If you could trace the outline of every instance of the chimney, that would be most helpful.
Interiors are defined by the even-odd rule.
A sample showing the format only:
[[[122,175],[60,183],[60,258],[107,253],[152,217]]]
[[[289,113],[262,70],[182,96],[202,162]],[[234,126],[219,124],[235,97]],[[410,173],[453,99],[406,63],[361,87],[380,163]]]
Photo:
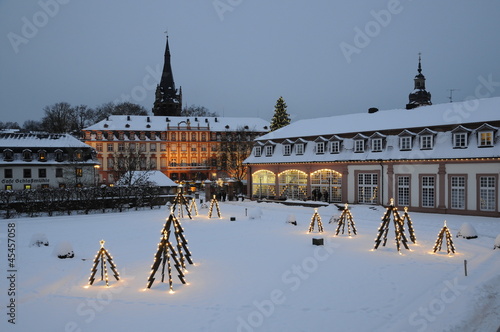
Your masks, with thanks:
[[[371,114],[375,113],[379,111],[379,109],[374,107],[372,107],[368,109],[368,113]]]

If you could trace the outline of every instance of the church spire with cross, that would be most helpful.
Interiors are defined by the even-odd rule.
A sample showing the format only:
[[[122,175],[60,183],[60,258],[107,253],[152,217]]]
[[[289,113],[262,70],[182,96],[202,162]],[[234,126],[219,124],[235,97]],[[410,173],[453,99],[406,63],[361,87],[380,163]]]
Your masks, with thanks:
[[[425,82],[425,77],[422,73],[421,58],[421,53],[419,53],[418,68],[417,70],[418,72],[414,79],[414,89],[409,95],[409,102],[406,106],[406,109],[411,109],[419,107],[419,106],[432,105],[431,98],[431,92],[426,91]]]
[[[171,56],[169,46],[168,33],[166,36],[166,44],[164,56],[164,63],[161,80],[156,89],[154,105],[152,111],[155,116],[178,116],[181,114],[182,104],[182,88],[176,89],[175,86],[171,64]]]

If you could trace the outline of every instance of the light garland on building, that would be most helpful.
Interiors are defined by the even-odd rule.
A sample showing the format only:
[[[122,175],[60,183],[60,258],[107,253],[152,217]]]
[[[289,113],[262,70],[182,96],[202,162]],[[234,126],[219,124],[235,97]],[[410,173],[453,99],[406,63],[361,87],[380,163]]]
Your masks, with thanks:
[[[316,209],[315,207],[313,216],[312,216],[309,228],[308,233],[310,233],[314,231],[315,222],[317,221],[318,227],[318,232],[321,233],[324,231],[320,216],[317,208]]]
[[[211,218],[212,216],[212,212],[215,205],[217,212],[219,218],[221,218],[221,214],[219,205],[215,195],[213,195],[213,197],[211,200],[208,214],[208,218]]]
[[[382,222],[378,230],[378,235],[375,240],[374,250],[377,249],[382,241],[381,239],[383,236],[383,241],[382,246],[385,246],[387,241],[387,236],[391,219],[391,213],[393,217],[393,221],[395,228],[395,238],[396,246],[399,253],[400,251],[400,244],[402,243],[405,248],[409,250],[406,237],[404,233],[404,226],[402,220],[397,211],[397,209],[394,205],[394,200],[391,197],[390,204],[382,218]]]
[[[441,250],[443,239],[446,235],[447,252],[448,254],[453,253],[455,253],[455,248],[452,240],[452,236],[446,224],[446,220],[445,219],[443,228],[441,229],[439,233],[435,244],[433,248],[433,252],[436,253],[437,251],[441,251]]]
[[[95,276],[100,262],[101,280],[105,280],[106,286],[109,286],[109,281],[106,260],[110,265],[110,267],[116,280],[119,280],[119,274],[113,261],[113,257],[109,253],[104,247],[105,240],[101,240],[100,243],[101,247],[96,255],[94,260],[94,264],[91,270],[91,275],[89,279],[89,285],[93,284],[95,280]]]
[[[344,234],[345,226],[347,224],[348,231],[348,235],[351,236],[351,228],[354,235],[357,235],[357,233],[353,219],[352,215],[348,207],[348,204],[346,203],[343,211],[338,220],[338,224],[335,235],[339,234],[341,227],[342,229],[342,234]]]

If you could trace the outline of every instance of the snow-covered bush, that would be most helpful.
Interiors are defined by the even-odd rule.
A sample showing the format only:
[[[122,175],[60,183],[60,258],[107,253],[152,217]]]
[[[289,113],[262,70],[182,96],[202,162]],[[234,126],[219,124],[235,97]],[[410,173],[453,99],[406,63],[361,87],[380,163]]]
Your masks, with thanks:
[[[296,226],[297,225],[296,216],[294,214],[290,214],[287,216],[286,223],[289,223]]]
[[[248,215],[249,219],[256,219],[261,218],[262,214],[262,212],[260,208],[253,208],[249,210]]]
[[[37,246],[35,247],[48,246],[49,246],[49,242],[47,237],[45,234],[41,233],[37,233],[32,235],[29,245],[29,247]]]
[[[494,245],[494,249],[500,248],[500,234],[496,237]]]
[[[478,237],[477,233],[475,229],[470,223],[466,222],[462,224],[458,232],[457,231],[456,237],[461,237],[467,239],[477,238]]]
[[[74,252],[71,243],[67,242],[60,242],[54,249],[53,254],[56,256],[61,259],[69,258],[73,258],[74,256]]]

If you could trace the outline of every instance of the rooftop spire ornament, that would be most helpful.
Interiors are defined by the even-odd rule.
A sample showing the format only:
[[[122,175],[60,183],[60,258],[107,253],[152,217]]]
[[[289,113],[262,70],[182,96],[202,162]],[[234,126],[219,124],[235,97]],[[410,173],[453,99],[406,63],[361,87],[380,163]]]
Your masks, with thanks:
[[[321,233],[324,231],[320,216],[316,207],[314,210],[314,213],[311,219],[311,222],[309,228],[308,233],[310,233],[315,230],[314,229],[315,221],[317,221],[318,227],[318,232]]]
[[[353,219],[352,214],[351,215],[347,202],[341,215],[338,220],[338,224],[335,235],[339,234],[341,227],[342,229],[342,234],[344,234],[345,226],[347,222],[348,231],[348,235],[351,236],[351,228],[354,235],[357,235],[357,233]]]
[[[438,237],[435,244],[433,248],[433,252],[435,253],[437,251],[441,251],[442,243],[444,237],[446,236],[447,252],[448,254],[453,253],[455,253],[455,248],[452,240],[452,236],[446,224],[446,220],[445,219],[444,224],[444,225],[440,232],[439,231]]]
[[[95,275],[97,271],[98,265],[100,265],[101,276],[101,280],[105,280],[106,286],[109,286],[109,282],[106,262],[108,262],[116,280],[119,280],[119,273],[118,273],[112,257],[109,253],[104,247],[105,240],[101,240],[100,243],[101,247],[96,255],[94,260],[94,264],[91,270],[91,275],[89,279],[89,285],[93,284],[95,280]]]
[[[192,219],[191,212],[188,202],[186,198],[183,194],[182,191],[182,187],[179,187],[179,190],[175,198],[172,206],[172,210],[175,213],[176,208],[178,208],[178,216],[179,218],[183,218],[183,207],[185,208],[188,215],[190,219]]]
[[[208,214],[208,218],[211,218],[214,205],[215,205],[217,212],[219,218],[221,218],[221,215],[219,205],[215,195],[213,195],[213,198],[211,200]]]
[[[164,282],[165,276],[165,265],[167,269],[170,291],[173,291],[172,269],[171,267],[170,258],[172,258],[174,262],[174,266],[178,273],[179,280],[184,284],[186,283],[183,270],[185,270],[185,259],[192,265],[191,254],[187,246],[187,242],[183,234],[183,229],[173,213],[171,213],[162,230],[162,236],[158,245],[158,249],[153,264],[151,268],[152,270],[148,280],[147,288],[151,288],[151,287],[155,280],[155,275],[161,264],[161,282]],[[177,252],[170,241],[170,237],[172,226],[174,229],[174,233],[177,243]]]
[[[404,228],[405,220],[407,221],[407,222],[410,240],[414,243],[416,243],[416,238],[413,227],[411,219],[408,213],[408,207],[404,207],[404,213],[402,219],[401,217],[401,222]]]
[[[378,235],[375,240],[375,244],[374,249],[378,248],[382,240],[381,239],[383,236],[383,241],[382,245],[385,246],[387,241],[387,236],[391,219],[391,213],[393,217],[393,221],[395,228],[395,234],[396,244],[398,252],[400,252],[400,243],[402,243],[405,248],[409,250],[406,237],[404,233],[404,226],[402,220],[397,211],[397,209],[394,205],[394,201],[391,197],[390,204],[382,218],[382,222],[378,230]]]

